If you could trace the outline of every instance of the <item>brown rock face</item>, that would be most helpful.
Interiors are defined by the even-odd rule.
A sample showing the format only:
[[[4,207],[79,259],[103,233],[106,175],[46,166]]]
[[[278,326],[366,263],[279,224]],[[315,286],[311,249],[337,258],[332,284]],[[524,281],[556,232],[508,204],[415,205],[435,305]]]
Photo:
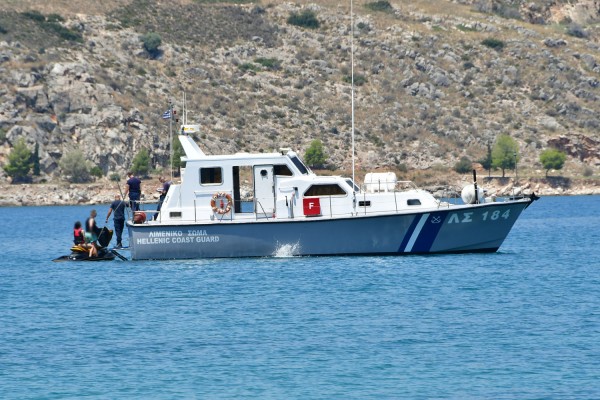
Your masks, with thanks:
[[[600,141],[584,135],[578,134],[568,136],[560,136],[548,140],[548,145],[564,152],[570,156],[578,159],[583,162],[590,163],[596,163],[600,162]]]

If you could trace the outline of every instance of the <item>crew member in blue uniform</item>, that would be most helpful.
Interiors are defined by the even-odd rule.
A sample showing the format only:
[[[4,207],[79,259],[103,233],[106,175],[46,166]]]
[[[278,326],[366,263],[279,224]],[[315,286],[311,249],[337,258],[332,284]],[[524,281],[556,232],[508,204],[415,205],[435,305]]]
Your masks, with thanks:
[[[124,228],[125,218],[125,208],[126,204],[124,200],[123,201],[119,194],[115,195],[115,200],[111,204],[105,222],[107,223],[112,212],[113,216],[114,227],[116,235],[117,243],[116,247],[121,249],[122,245],[122,233]]]
[[[125,196],[129,195],[130,202],[130,206],[133,211],[139,211],[139,201],[141,197],[141,180],[135,176],[133,172],[129,171],[127,175],[129,179],[126,181],[127,187],[125,192]]]

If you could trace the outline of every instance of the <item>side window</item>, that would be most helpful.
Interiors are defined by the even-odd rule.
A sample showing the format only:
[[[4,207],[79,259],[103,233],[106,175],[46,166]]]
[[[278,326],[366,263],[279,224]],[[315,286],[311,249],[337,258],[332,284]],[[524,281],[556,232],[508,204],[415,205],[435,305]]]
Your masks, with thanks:
[[[304,196],[342,196],[347,194],[339,185],[335,184],[324,184],[320,185],[312,185],[304,194]]]
[[[421,203],[419,199],[408,199],[406,204],[410,206],[421,205]]]
[[[223,179],[222,168],[218,167],[213,167],[209,168],[200,168],[200,183],[204,185],[219,184],[223,184]]]
[[[293,176],[293,174],[292,172],[287,165],[274,165],[274,175],[283,176]]]
[[[290,157],[291,160],[294,164],[299,170],[301,174],[308,174],[308,171],[306,167],[298,158],[294,156],[295,157]]]

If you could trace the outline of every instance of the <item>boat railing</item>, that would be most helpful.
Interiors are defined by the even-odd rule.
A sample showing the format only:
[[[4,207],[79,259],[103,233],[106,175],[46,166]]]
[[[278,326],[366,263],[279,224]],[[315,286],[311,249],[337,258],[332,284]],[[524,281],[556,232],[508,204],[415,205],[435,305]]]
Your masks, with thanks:
[[[406,180],[407,181],[387,180],[377,180],[373,182],[364,183],[360,186],[361,192],[371,193],[392,192],[400,192],[408,190],[417,190],[418,186],[412,181]]]
[[[155,213],[156,214],[160,212],[156,209],[145,208],[151,205],[156,205],[158,202],[158,200],[136,200],[134,201],[130,200],[126,200],[125,202],[127,206],[126,209],[127,216],[127,220],[133,220],[136,212],[143,212],[149,220],[150,219],[154,218]],[[131,203],[136,203],[138,210],[134,210],[130,215]]]
[[[255,216],[257,220],[263,217],[269,220],[269,217],[261,203],[258,199],[255,199],[255,205],[256,203],[255,212]],[[260,208],[261,212],[261,213],[258,212],[258,208]]]

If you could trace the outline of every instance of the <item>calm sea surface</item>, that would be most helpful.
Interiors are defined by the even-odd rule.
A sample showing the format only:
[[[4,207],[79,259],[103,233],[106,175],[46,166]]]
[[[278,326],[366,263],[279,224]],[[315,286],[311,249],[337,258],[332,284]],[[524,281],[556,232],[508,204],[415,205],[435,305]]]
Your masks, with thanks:
[[[290,258],[80,263],[52,263],[51,259],[68,253],[74,219],[84,220],[92,207],[48,207],[0,208],[0,399],[126,398],[196,399],[387,399],[462,398],[482,399],[600,398],[600,200],[599,196],[543,198],[526,210],[497,254],[427,256]],[[99,217],[103,220],[108,206],[98,206]]]

